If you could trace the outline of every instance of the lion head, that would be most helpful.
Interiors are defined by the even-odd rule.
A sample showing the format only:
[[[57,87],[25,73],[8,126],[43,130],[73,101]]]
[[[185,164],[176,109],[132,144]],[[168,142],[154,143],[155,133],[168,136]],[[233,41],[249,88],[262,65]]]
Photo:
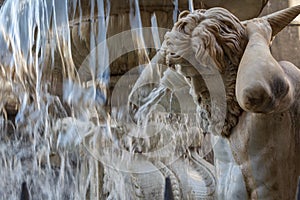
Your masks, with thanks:
[[[242,110],[238,104],[235,97],[235,84],[238,67],[247,43],[247,36],[245,28],[239,20],[227,10],[222,8],[213,8],[208,10],[197,10],[191,13],[186,11],[181,14],[178,21],[174,26],[172,30],[165,35],[167,48],[166,63],[170,66],[176,66],[177,71],[186,77],[192,88],[191,92],[199,109],[198,111],[202,122],[201,125],[205,132],[216,132],[215,127],[217,122],[211,118],[211,108],[212,102],[210,101],[209,92],[201,73],[201,69],[215,69],[215,72],[221,74],[224,85],[225,85],[227,110],[225,122],[220,133],[225,136],[229,136],[231,130],[237,123]],[[195,59],[198,66],[194,66],[189,60]]]
[[[207,10],[201,9],[191,13],[187,11],[181,13],[178,21],[174,26],[172,30],[166,34],[166,64],[174,68],[180,73],[186,77],[191,86],[191,92],[199,108],[200,117],[202,121],[202,127],[205,132],[209,131],[218,133],[221,128],[221,135],[225,136],[229,136],[232,128],[238,123],[238,119],[242,111],[236,99],[235,89],[238,69],[240,61],[244,53],[248,40],[245,26],[248,22],[240,22],[235,16],[225,9],[221,8],[212,8]],[[210,101],[210,95],[205,80],[207,80],[207,72],[213,74],[218,72],[221,76],[226,92],[226,117],[224,125],[218,127],[217,119],[211,116],[211,108],[214,103]],[[300,13],[300,5],[262,17],[271,25],[272,32],[273,37],[292,21]],[[209,78],[213,81],[213,75]]]
[[[243,54],[247,41],[247,37],[245,28],[239,20],[235,16],[225,9],[221,8],[213,8],[207,10],[201,9],[197,10],[192,13],[185,11],[179,16],[179,20],[174,26],[171,32],[167,33],[166,38],[168,50],[174,53],[168,57],[174,59],[179,57],[183,57],[187,54],[192,52],[197,60],[204,66],[208,66],[210,64],[209,60],[213,59],[220,72],[224,71],[230,61],[234,65],[238,66],[240,60]]]

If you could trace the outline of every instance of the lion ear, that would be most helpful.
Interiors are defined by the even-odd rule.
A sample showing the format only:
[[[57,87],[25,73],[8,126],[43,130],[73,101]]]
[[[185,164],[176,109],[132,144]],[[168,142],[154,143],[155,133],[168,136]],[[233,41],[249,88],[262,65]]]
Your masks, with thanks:
[[[186,10],[182,12],[180,12],[178,19],[179,19],[186,17],[189,13],[190,15],[190,11]]]

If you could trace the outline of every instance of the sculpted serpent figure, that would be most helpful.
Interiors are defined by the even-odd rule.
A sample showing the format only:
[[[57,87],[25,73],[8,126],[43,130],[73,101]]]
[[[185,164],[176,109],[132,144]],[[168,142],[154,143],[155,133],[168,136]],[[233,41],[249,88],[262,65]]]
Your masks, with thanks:
[[[3,48],[1,52],[1,62],[3,70],[0,75],[3,82],[11,79],[17,82],[28,82],[27,86],[27,90],[38,81],[39,75],[44,86],[48,85],[46,90],[62,99],[64,87],[63,82],[67,79],[84,82],[92,80],[91,73],[86,69],[80,68],[83,61],[90,54],[92,49],[104,39],[107,33],[107,37],[131,29],[130,21],[131,7],[128,0],[122,6],[118,0],[102,1],[68,0],[64,1],[30,2],[14,0],[7,0],[1,7],[3,18],[7,18],[3,23],[0,42]],[[246,19],[257,16],[268,0],[246,1],[242,3],[236,0],[229,3],[221,0],[211,1],[204,0],[202,1],[194,1],[195,7],[205,6],[210,7],[221,6],[233,11],[239,18]],[[149,2],[144,0],[140,1],[143,26],[150,26],[150,13],[156,12],[158,18],[168,19],[173,12],[173,4],[168,2]],[[119,59],[118,62],[113,63],[110,70],[112,75],[121,75],[137,64],[136,59],[129,59],[131,55]],[[28,63],[26,67],[12,67],[11,71],[7,70],[9,63],[13,61],[12,53],[14,53],[15,59],[27,63],[26,56],[34,60],[40,60],[41,74],[36,74],[38,71]],[[4,106],[10,115],[15,115],[19,108],[21,102],[15,102],[15,98],[13,96],[2,99]],[[170,28],[172,25],[172,19],[168,20],[158,20],[159,27]],[[12,93],[9,84],[6,86],[0,87],[1,91],[7,91]],[[186,8],[186,2],[179,1],[179,9]],[[30,88],[29,94],[34,98],[35,88]],[[19,43],[13,39],[19,38],[23,42]],[[164,12],[161,11],[161,7],[164,7]],[[31,55],[28,49],[32,50]],[[247,10],[242,8],[247,6]]]
[[[84,98],[89,96],[85,87],[89,87],[89,81],[94,80],[92,66],[82,69],[81,65],[85,58],[96,45],[101,42],[100,35],[105,35],[105,31],[99,28],[100,21],[105,22],[104,8],[99,5],[97,12],[93,13],[96,7],[85,3],[80,7],[74,6],[74,2],[78,4],[83,1],[7,1],[2,10],[1,16],[7,17],[7,21],[1,27],[2,34],[0,38],[0,42],[3,48],[1,52],[1,82],[4,82],[2,94],[7,93],[11,96],[5,95],[1,96],[1,111],[5,111],[22,119],[14,121],[18,130],[22,133],[27,126],[30,135],[31,128],[29,121],[34,123],[44,116],[50,121],[49,136],[53,141],[51,157],[55,158],[56,162],[50,161],[51,166],[58,168],[63,168],[65,162],[57,160],[56,148],[73,149],[82,143],[81,137],[89,137],[101,132],[100,128],[92,122],[87,123],[77,119],[82,117],[90,107],[83,99],[87,99],[95,103],[94,99]],[[109,170],[99,163],[99,173],[103,178],[98,185],[103,197],[116,195],[115,198],[121,199],[120,189],[115,186],[121,184],[117,177],[123,177],[128,199],[153,199],[163,199],[166,177],[170,178],[170,186],[172,195],[176,199],[189,195],[190,198],[213,198],[215,186],[214,176],[211,169],[211,165],[203,165],[201,158],[193,156],[188,169],[184,167],[186,163],[184,159],[179,160],[171,166],[167,166],[163,163],[158,162],[154,164],[149,161],[143,161],[135,163],[130,163],[130,167],[136,170],[140,168],[151,169],[154,173],[138,174],[123,173],[119,171]],[[193,174],[202,174],[203,179],[192,179],[192,175],[188,175],[187,171]],[[68,106],[72,107],[72,111],[68,113],[64,109]],[[43,127],[39,130],[38,135],[46,132]],[[36,111],[35,119],[28,118]],[[67,97],[71,89],[74,96]],[[101,148],[105,148],[105,142],[99,144]],[[75,88],[67,88],[69,82]],[[108,155],[108,159],[112,159],[113,155]],[[45,152],[46,158],[50,155]],[[67,102],[65,107],[62,102]],[[76,130],[80,130],[79,136]],[[19,11],[17,15],[13,12]],[[112,144],[110,139],[108,145]],[[84,161],[80,164],[85,165]]]
[[[273,37],[296,17],[300,11],[300,5],[261,18],[240,22],[236,17],[226,10],[221,8],[215,8],[181,13],[180,18],[171,31],[166,34],[163,48],[154,59],[155,62],[166,64],[172,67],[166,71],[175,71],[183,77],[191,88],[191,93],[198,107],[198,112],[203,121],[199,124],[204,132],[215,134],[216,145],[213,147],[217,182],[217,195],[219,199],[295,199],[297,180],[300,173],[300,148],[299,144],[300,130],[300,104],[299,100],[300,92],[299,82],[300,78],[300,70],[290,62],[282,61],[278,62],[273,58],[269,48]],[[222,80],[225,87],[227,109],[225,121],[223,127],[218,127],[218,119],[214,119],[210,111],[215,108],[210,98],[210,92],[207,85],[209,81],[214,82],[214,74],[221,74]],[[150,72],[146,69],[136,84],[141,84]],[[175,82],[176,76],[168,78]],[[139,99],[131,99],[133,104]],[[182,81],[182,77],[177,79]],[[195,62],[191,62],[194,58]]]
[[[263,198],[278,199],[285,198],[289,199],[294,197],[299,165],[299,159],[295,157],[299,154],[299,140],[295,140],[299,134],[299,86],[298,81],[300,76],[298,68],[287,62],[278,62],[273,59],[268,48],[270,44],[271,34],[275,35],[279,26],[288,24],[299,12],[299,6],[279,14],[259,20],[242,23],[229,12],[220,8],[208,10],[198,10],[193,13],[183,12],[178,22],[173,29],[166,37],[165,49],[158,53],[158,60],[163,60],[167,57],[168,64],[176,69],[179,74],[183,75],[180,80],[186,80],[186,84],[191,86],[191,92],[202,116],[201,126],[204,132],[213,134],[219,129],[213,126],[216,122],[211,116],[210,94],[204,82],[207,77],[201,75],[194,67],[182,62],[183,53],[191,54],[206,69],[217,70],[222,76],[226,90],[227,100],[227,109],[225,125],[221,129],[221,134],[214,136],[219,139],[214,147],[216,172],[218,180],[217,190],[219,199]],[[8,45],[6,50],[13,48],[14,53],[19,53],[17,58],[27,67],[16,68],[11,71],[1,72],[4,80],[20,81],[33,99],[38,98],[39,83],[54,84],[49,90],[56,95],[63,96],[63,80],[70,79],[83,82],[91,80],[90,74],[80,77],[80,73],[76,74],[78,67],[89,52],[92,42],[100,32],[91,36],[91,27],[97,26],[99,18],[94,19],[89,4],[82,13],[82,21],[63,21],[69,26],[72,30],[64,36],[65,31],[59,32],[62,38],[53,38],[50,31],[50,43],[44,42],[45,51],[40,51],[40,44],[32,43],[27,46],[19,46],[15,43],[14,38],[4,38]],[[145,175],[130,175],[137,197],[151,197],[151,192],[155,190],[158,197],[162,196],[165,176],[169,176],[174,197],[179,198],[183,195],[182,190],[192,188],[195,184],[185,187],[184,178],[178,180],[176,175],[181,175],[180,166],[186,167],[186,162],[179,160],[172,166],[168,166],[166,170],[163,163],[156,163],[156,167],[161,168],[161,172],[155,171],[155,178]],[[37,57],[39,61],[49,61],[50,68],[42,68],[43,74],[27,63],[27,49],[34,49],[32,57]],[[202,173],[203,168],[211,168],[211,165],[199,168],[204,162],[196,155],[192,153],[191,158],[190,171]],[[208,177],[204,185],[209,187],[204,196],[214,197],[214,191],[208,190],[215,187],[212,173],[208,173],[204,176]],[[36,41],[39,34],[44,33],[40,25],[28,35],[28,41]],[[46,28],[54,28],[53,19],[50,14],[45,21],[52,25]],[[77,9],[70,10],[69,16],[81,16]],[[48,46],[54,41],[60,43],[55,51]],[[71,39],[72,45],[61,42]],[[153,190],[146,190],[150,181]],[[114,180],[107,172],[108,181]],[[18,29],[14,29],[16,35],[20,34]],[[190,194],[192,199],[200,196]],[[160,183],[157,187],[154,186],[158,179]],[[10,9],[10,16],[15,14]],[[74,56],[70,59],[68,52]],[[4,98],[2,102],[11,101]],[[35,17],[29,20],[38,21]],[[22,20],[18,26],[22,27]],[[269,29],[269,22],[273,30]],[[143,193],[138,190],[144,188]],[[61,28],[56,20],[57,27]],[[35,5],[38,10],[40,5]],[[11,110],[16,109],[11,105]],[[199,185],[203,184],[200,179]],[[52,55],[55,59],[51,60]]]

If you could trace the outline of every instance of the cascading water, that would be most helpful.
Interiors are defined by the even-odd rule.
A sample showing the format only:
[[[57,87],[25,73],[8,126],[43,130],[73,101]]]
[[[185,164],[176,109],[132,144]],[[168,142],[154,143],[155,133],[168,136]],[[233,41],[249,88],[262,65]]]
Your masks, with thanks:
[[[89,71],[92,77],[80,77],[73,60],[71,42],[70,27],[77,8],[81,8],[79,1],[34,1],[13,0],[6,1],[1,10],[0,18],[1,22],[1,81],[7,85],[3,90],[10,94],[11,98],[3,94],[2,98],[1,137],[1,175],[2,180],[0,193],[1,199],[83,199],[87,197],[91,199],[99,199],[102,193],[99,188],[101,173],[100,164],[93,158],[87,154],[85,149],[82,145],[76,129],[80,128],[79,133],[89,134],[89,121],[94,113],[91,111],[102,103],[98,98],[105,95],[105,91],[101,91],[97,84],[105,84],[107,78],[98,78],[107,72],[102,71],[107,61],[108,55],[102,54],[101,59],[91,60]],[[91,29],[89,41],[91,50],[101,41],[105,39],[106,18],[103,1],[91,1],[91,15],[95,16],[93,12],[97,8],[99,19],[90,27],[97,27],[98,31]],[[9,121],[5,105],[11,105],[12,101],[18,111],[14,121]],[[82,87],[89,81],[93,82],[92,86]],[[109,3],[105,10],[109,12]],[[80,13],[79,22],[83,21]],[[80,118],[81,124],[75,120]],[[70,126],[65,128],[67,122]],[[79,36],[84,34],[78,32]]]
[[[106,40],[110,17],[111,4],[109,0],[91,0],[87,2],[78,0],[7,0],[1,9],[0,18],[1,91],[0,144],[0,199],[127,199],[146,198],[139,187],[144,185],[127,172],[137,173],[141,171],[151,172],[165,166],[158,158],[167,157],[169,152],[182,151],[191,143],[187,129],[194,126],[188,123],[195,123],[183,114],[178,122],[171,115],[167,117],[154,116],[155,128],[148,124],[150,116],[141,115],[141,120],[147,123],[140,127],[124,126],[123,122],[130,119],[129,115],[114,107],[108,112],[106,107],[109,79],[110,51]],[[144,39],[138,1],[131,0],[130,7],[131,36],[139,55],[136,59],[145,61],[149,60]],[[147,111],[148,107],[158,103],[166,93],[165,87],[154,90],[141,110]],[[151,32],[154,42],[153,48],[160,49],[159,31],[152,27]],[[168,148],[146,156],[135,154],[159,148],[170,142]],[[171,172],[163,170],[164,175],[171,178],[172,184],[177,182]],[[177,17],[178,1],[174,3],[174,21]],[[154,12],[151,21],[153,26],[157,26],[157,17]],[[144,164],[150,159],[155,163],[156,168]],[[171,102],[167,101],[168,113],[172,109]],[[159,132],[164,133],[152,138],[148,137]],[[126,131],[131,137],[123,136]],[[189,7],[193,9],[192,0]],[[198,132],[194,127],[192,132]],[[181,138],[181,143],[175,138]],[[172,94],[172,99],[177,99]],[[163,124],[163,130],[159,125]]]
[[[0,192],[1,199],[86,199],[84,198],[96,199],[101,197],[100,184],[101,168],[99,162],[87,154],[85,148],[80,143],[76,130],[78,123],[64,130],[62,121],[70,119],[69,123],[75,123],[74,119],[81,118],[84,123],[91,115],[91,111],[81,112],[85,109],[95,107],[95,103],[89,106],[84,106],[87,101],[96,102],[97,87],[89,90],[81,87],[76,68],[72,59],[71,46],[71,38],[69,30],[71,11],[80,6],[80,2],[54,1],[6,1],[1,10],[0,18],[1,22],[1,64],[2,80],[7,86],[1,89],[2,102],[1,113],[7,113],[5,106],[14,103],[18,111],[14,121],[9,121],[8,115],[1,115],[1,172],[0,176],[2,180]],[[104,14],[99,11],[104,8],[101,1],[91,1],[91,11],[97,7],[100,14],[99,27],[102,31],[94,31],[100,34],[94,35],[91,29],[91,49],[100,40],[104,40],[106,24],[101,24],[105,19]],[[90,68],[92,76],[91,80],[95,82],[102,69],[95,70],[96,63],[91,63]],[[88,124],[82,124],[81,133],[88,133]],[[103,54],[98,62],[103,62],[108,57]],[[70,107],[67,112],[63,99]],[[9,98],[4,92],[9,92],[12,96]],[[84,99],[83,94],[89,97]],[[102,63],[97,66],[105,65]]]

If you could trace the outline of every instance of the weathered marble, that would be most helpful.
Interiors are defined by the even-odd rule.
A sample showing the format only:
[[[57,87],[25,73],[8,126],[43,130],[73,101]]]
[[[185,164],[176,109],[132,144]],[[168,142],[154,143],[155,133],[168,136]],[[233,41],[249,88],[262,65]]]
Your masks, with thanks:
[[[186,12],[181,15],[179,20],[174,26],[171,32],[166,34],[166,42],[154,60],[159,62],[167,64],[185,77],[192,90],[195,102],[202,111],[206,109],[207,117],[200,126],[208,122],[209,126],[202,126],[203,132],[209,132],[213,134],[214,150],[217,185],[217,195],[219,199],[293,199],[296,194],[298,176],[300,175],[299,139],[300,135],[299,122],[300,114],[299,100],[300,90],[299,86],[300,72],[298,68],[291,63],[283,61],[279,62],[274,59],[269,49],[273,37],[292,21],[300,12],[300,5],[262,18],[241,22],[225,9],[215,8],[207,10],[198,10],[192,13]],[[217,119],[211,118],[212,103],[209,94],[215,88],[208,88],[207,84],[216,80],[210,78],[214,74],[221,74],[226,93],[227,112],[224,126],[220,129],[214,125]],[[137,82],[140,85],[150,72],[146,70]],[[193,59],[197,61],[191,64],[186,62]]]
[[[92,9],[91,3],[84,0],[79,1],[67,1],[68,10],[69,26],[67,31],[70,33],[70,45],[72,57],[71,63],[76,69],[62,69],[65,64],[61,57],[61,51],[57,48],[65,48],[57,46],[55,51],[51,52],[50,48],[45,50],[45,62],[49,62],[43,73],[43,81],[52,85],[48,90],[53,94],[62,98],[63,94],[63,81],[71,76],[75,80],[72,70],[78,70],[84,60],[89,54],[91,50],[91,41],[95,40],[96,44],[102,41],[96,41],[98,36],[98,23],[101,16],[100,10],[96,9],[97,5]],[[151,26],[151,16],[154,12],[158,20],[158,26],[162,28],[171,28],[173,24],[173,14],[174,6],[173,1],[139,1],[139,7],[141,14],[141,20],[143,27],[147,27]],[[220,0],[212,2],[206,0],[200,1],[201,0],[193,1],[195,8],[209,8],[217,6],[222,6],[230,10],[242,19],[248,19],[257,16],[265,4],[267,0],[245,1],[241,4],[236,0],[229,3]],[[110,0],[110,16],[107,29],[107,37],[126,31],[131,29],[130,20],[130,1]],[[145,59],[137,59],[137,52],[130,52],[111,63],[110,70],[111,76],[118,76],[123,74],[134,67],[147,62]],[[188,1],[178,0],[178,10],[188,9]],[[6,109],[14,115],[15,114],[14,105],[8,105]],[[150,58],[156,52],[152,49],[149,54]],[[105,1],[104,8],[109,7]],[[91,17],[91,9],[95,11]],[[69,73],[60,73],[63,71],[69,71]],[[95,30],[92,36],[91,29]],[[49,42],[53,39],[50,35]],[[54,60],[50,61],[53,55]],[[111,89],[114,86],[112,82]],[[162,40],[163,35],[160,35]]]
[[[167,57],[168,65],[175,69],[167,69],[160,83],[171,90],[175,90],[189,86],[192,98],[202,113],[206,114],[201,123],[202,132],[206,134],[214,133],[211,126],[210,111],[210,96],[205,83],[208,77],[203,78],[196,69],[176,57],[182,53],[189,53],[207,68],[217,69],[222,76],[226,90],[228,111],[226,115],[225,125],[221,133],[213,136],[215,159],[215,169],[210,163],[199,157],[197,150],[202,149],[202,141],[195,139],[194,143],[187,147],[188,152],[170,165],[163,162],[145,161],[130,164],[132,169],[141,168],[149,168],[157,170],[153,173],[145,174],[125,173],[121,175],[128,187],[128,198],[138,199],[163,198],[167,180],[170,179],[173,199],[189,199],[214,198],[218,195],[219,199],[270,198],[292,198],[295,191],[295,177],[299,174],[297,166],[294,162],[299,144],[296,134],[299,134],[299,101],[299,86],[297,82],[299,78],[299,71],[292,64],[285,62],[275,62],[268,50],[271,30],[267,28],[270,22],[274,32],[279,32],[276,29],[278,21],[272,22],[273,17],[268,17],[261,21],[257,20],[242,23],[227,11],[221,8],[204,11],[198,11],[194,13],[182,12],[180,19],[171,33],[167,35],[161,51],[157,53],[156,61],[165,63]],[[78,8],[70,24],[72,62],[77,70],[85,58],[90,53],[91,27],[97,29],[97,22],[99,16],[90,16],[90,5],[82,3],[83,17],[78,19]],[[57,140],[61,141],[57,146],[63,148],[73,148],[96,131],[93,123],[85,123],[69,118],[65,118],[57,122],[55,131],[59,133]],[[54,66],[45,70],[43,78],[51,84],[50,93],[61,97],[64,93],[62,83],[68,76],[62,73],[62,64],[58,50],[54,55]],[[108,32],[109,36],[131,28],[127,8],[112,7],[112,14]],[[119,75],[127,71],[129,66],[134,66],[140,63],[134,52],[119,59],[115,66],[122,69],[112,69],[112,74]],[[241,8],[240,2],[235,1],[230,4],[235,6],[232,12],[238,15],[248,14],[239,19],[252,17],[257,15],[265,1],[259,1],[254,6],[253,1],[245,1],[243,5],[252,5],[255,12],[248,16],[250,13],[234,9]],[[183,49],[172,43],[172,38],[179,30],[191,37],[194,43]],[[10,94],[1,102],[9,102],[5,109],[16,114],[19,102],[11,102],[10,98],[14,98],[11,92],[9,84],[4,84],[2,94]],[[161,10],[156,12],[162,24],[173,24],[172,18],[170,5],[168,12]],[[151,3],[144,11],[142,18],[144,25],[149,25],[149,17],[152,11],[165,6],[164,4],[149,8]],[[106,169],[103,175],[108,182],[115,180],[114,173]],[[83,134],[78,138],[68,132],[72,127],[81,130]],[[212,20],[201,28],[202,15],[207,15]],[[91,79],[88,75],[80,78],[88,86]],[[157,139],[153,139],[151,148],[157,147]],[[203,1],[204,5],[209,7],[209,1]],[[141,99],[132,99],[133,105]],[[189,98],[184,105],[192,104]],[[278,23],[284,26],[290,21],[282,21],[286,24]],[[268,70],[270,66],[278,71]],[[262,84],[257,86],[258,78]],[[143,81],[143,75],[137,85]],[[267,66],[259,65],[267,62]],[[201,40],[203,35],[208,38]],[[111,188],[106,188],[108,194]],[[260,99],[257,94],[262,94]],[[113,3],[118,6],[122,4]],[[205,32],[207,26],[209,31]],[[135,97],[133,92],[131,98]],[[205,60],[205,56],[210,59]]]

